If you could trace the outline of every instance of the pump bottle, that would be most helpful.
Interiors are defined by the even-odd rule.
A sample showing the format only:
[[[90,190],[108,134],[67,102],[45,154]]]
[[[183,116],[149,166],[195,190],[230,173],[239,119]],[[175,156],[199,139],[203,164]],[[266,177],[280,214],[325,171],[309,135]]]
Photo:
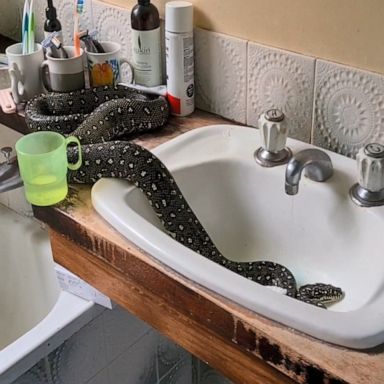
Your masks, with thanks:
[[[132,9],[131,16],[132,38],[132,46],[133,64],[135,83],[149,87],[157,86],[162,83],[161,56],[160,23],[159,13],[156,7],[147,0],[138,0],[138,4]]]
[[[47,1],[48,5],[45,11],[46,13],[46,19],[44,23],[44,36],[46,37],[50,35],[51,33],[56,32],[58,33],[57,38],[62,42],[63,42],[62,37],[62,29],[60,21],[57,18],[57,14],[56,9],[53,5],[53,0],[49,0]]]

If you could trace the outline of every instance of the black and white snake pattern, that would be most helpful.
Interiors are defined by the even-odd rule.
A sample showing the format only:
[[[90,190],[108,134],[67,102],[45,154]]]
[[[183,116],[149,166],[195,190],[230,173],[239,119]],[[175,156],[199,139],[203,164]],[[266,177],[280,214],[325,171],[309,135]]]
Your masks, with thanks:
[[[140,146],[128,141],[115,141],[128,134],[145,132],[162,127],[167,121],[169,112],[166,98],[147,95],[122,86],[103,87],[62,94],[50,94],[38,96],[26,105],[26,121],[31,131],[48,130],[55,131],[65,135],[69,134],[77,137],[82,145],[83,164],[78,171],[69,171],[69,181],[76,183],[93,183],[103,177],[114,177],[128,180],[136,185],[144,194],[169,235],[182,244],[194,251],[246,278],[266,286],[276,286],[285,290],[288,296],[325,308],[325,303],[339,300],[342,296],[341,289],[328,284],[317,283],[303,286],[298,289],[294,276],[285,266],[269,261],[241,262],[232,261],[221,254],[192,210],[172,176],[163,163],[151,152]],[[77,147],[68,148],[68,159],[73,162],[78,158]]]

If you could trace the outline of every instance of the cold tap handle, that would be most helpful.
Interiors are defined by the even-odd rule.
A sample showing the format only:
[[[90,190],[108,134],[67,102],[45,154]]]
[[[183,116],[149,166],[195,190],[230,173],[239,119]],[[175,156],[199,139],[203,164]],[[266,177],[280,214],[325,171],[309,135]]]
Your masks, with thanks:
[[[384,145],[377,143],[370,143],[361,148],[357,154],[356,158],[357,162],[358,172],[358,181],[359,185],[367,190],[372,192],[376,192],[380,191],[384,189]]]
[[[259,127],[263,150],[264,148],[267,152],[276,153],[282,151],[285,147],[288,134],[288,125],[283,112],[278,109],[271,109],[261,115],[258,121],[258,127]]]

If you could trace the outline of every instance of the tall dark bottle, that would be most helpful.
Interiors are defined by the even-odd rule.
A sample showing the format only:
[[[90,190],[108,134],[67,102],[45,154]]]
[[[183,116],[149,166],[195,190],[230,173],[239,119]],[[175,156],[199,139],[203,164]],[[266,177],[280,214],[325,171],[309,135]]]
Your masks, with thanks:
[[[160,24],[159,12],[156,7],[147,0],[138,0],[138,4],[132,9],[131,16],[132,38],[132,44],[133,62],[135,82],[138,84],[150,87],[160,85],[162,82],[161,57],[161,47]]]
[[[57,18],[57,14],[56,9],[53,5],[53,1],[52,0],[48,0],[47,3],[47,7],[45,11],[46,13],[46,19],[44,23],[44,34],[46,38],[49,35],[53,32],[57,32],[59,34],[58,37],[61,42],[62,40],[62,27],[60,22]]]

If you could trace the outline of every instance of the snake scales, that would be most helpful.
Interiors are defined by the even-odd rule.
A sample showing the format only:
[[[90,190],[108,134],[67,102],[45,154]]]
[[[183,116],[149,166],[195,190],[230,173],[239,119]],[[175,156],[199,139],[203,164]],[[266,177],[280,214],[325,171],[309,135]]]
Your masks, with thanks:
[[[103,87],[62,94],[51,94],[38,96],[26,105],[26,121],[31,131],[52,130],[66,135],[70,134],[78,137],[82,145],[83,164],[78,171],[69,171],[69,181],[77,183],[93,183],[102,177],[113,177],[122,178],[134,183],[145,195],[166,230],[173,238],[187,247],[234,272],[263,285],[280,287],[285,290],[287,295],[308,303],[325,308],[325,303],[336,301],[342,297],[341,289],[328,284],[319,283],[306,285],[298,288],[293,274],[284,266],[269,261],[239,262],[231,261],[220,253],[185,199],[174,179],[162,162],[152,153],[140,146],[128,141],[114,141],[132,133],[141,133],[160,128],[167,122],[169,112],[166,100],[161,97],[146,95],[122,86]],[[77,147],[68,148],[68,159],[73,162],[78,158]]]

